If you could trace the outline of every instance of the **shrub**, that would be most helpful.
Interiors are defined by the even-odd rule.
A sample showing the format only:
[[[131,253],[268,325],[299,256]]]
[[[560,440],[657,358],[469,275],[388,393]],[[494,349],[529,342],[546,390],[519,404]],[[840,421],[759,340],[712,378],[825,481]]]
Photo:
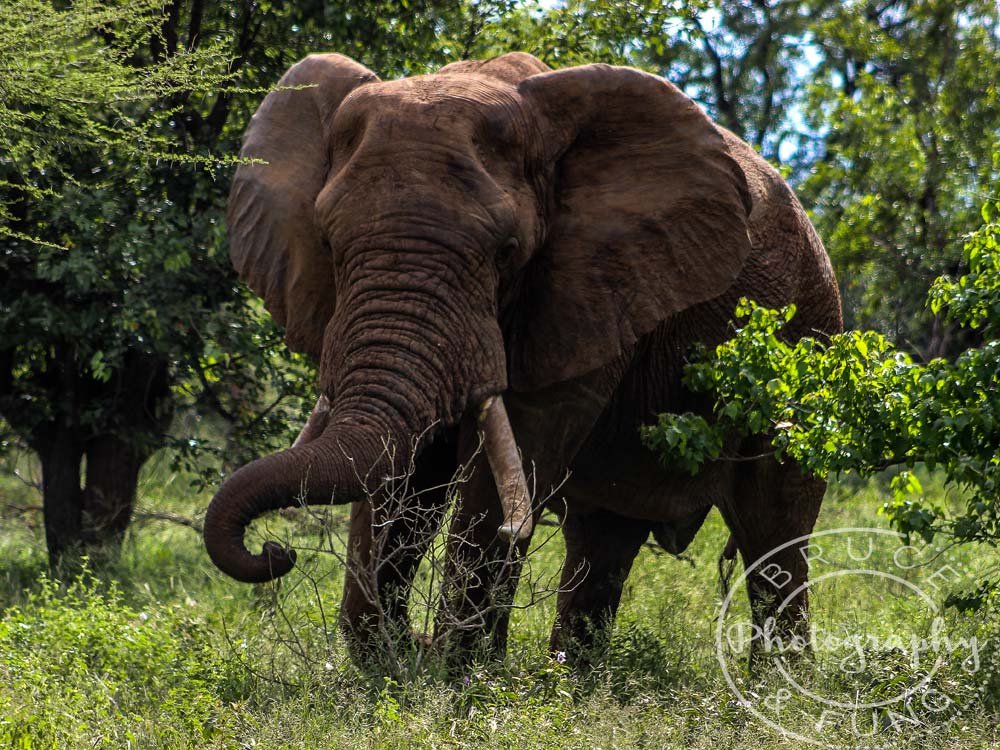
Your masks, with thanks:
[[[44,576],[39,591],[29,597],[27,604],[9,609],[0,622],[0,745],[18,747],[116,747],[149,745],[154,739],[163,745],[196,735],[209,740],[219,727],[220,700],[217,696],[227,668],[203,643],[197,622],[188,619],[175,607],[158,607],[139,612],[124,603],[117,587],[100,583],[86,572],[64,589],[55,581]]]
[[[733,337],[710,353],[700,351],[686,368],[685,383],[692,390],[715,394],[714,421],[690,413],[660,415],[658,424],[643,429],[644,440],[668,466],[683,466],[694,472],[703,461],[723,458],[723,435],[769,434],[777,458],[791,458],[816,475],[850,471],[866,476],[893,466],[904,467],[892,480],[893,495],[880,510],[900,532],[917,535],[929,543],[939,535],[954,543],[982,543],[995,547],[1000,541],[1000,408],[1000,338],[1000,203],[989,203],[983,210],[984,225],[967,239],[964,252],[969,271],[955,282],[941,277],[930,292],[929,306],[983,336],[983,344],[960,354],[953,362],[938,358],[922,365],[873,331],[852,331],[823,341],[807,337],[791,344],[781,338],[782,327],[795,315],[795,309],[769,310],[742,299],[735,313],[742,320]],[[927,500],[913,469],[918,463],[941,470],[949,484],[962,490],[966,508],[956,514]],[[949,600],[958,609],[974,609],[999,592],[1000,580],[993,571],[976,590]]]

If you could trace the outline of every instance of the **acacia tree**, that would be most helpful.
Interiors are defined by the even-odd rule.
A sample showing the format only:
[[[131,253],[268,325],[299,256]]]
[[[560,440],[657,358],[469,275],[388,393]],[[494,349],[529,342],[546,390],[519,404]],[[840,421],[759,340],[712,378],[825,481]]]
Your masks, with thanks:
[[[225,154],[235,154],[245,122],[263,93],[292,62],[307,53],[330,48],[348,54],[391,76],[445,63],[484,10],[456,0],[411,2],[405,6],[379,1],[342,7],[310,2],[207,4],[200,0],[130,4],[83,2],[64,8],[42,0],[23,0],[0,20],[0,50],[13,64],[0,70],[0,88],[9,93],[0,104],[0,231],[6,240],[0,262],[0,401],[5,448],[26,445],[40,457],[47,545],[53,562],[79,548],[114,548],[122,537],[132,512],[140,469],[151,454],[171,441],[197,460],[204,456],[205,442],[192,435],[170,436],[168,428],[173,410],[188,403],[219,421],[234,438],[225,454],[234,463],[286,441],[310,391],[311,367],[284,350],[281,334],[232,273],[225,248],[223,213],[228,185]]]
[[[227,79],[225,56],[216,45],[135,65],[139,49],[159,42],[158,5],[146,1],[126,7],[84,1],[64,10],[31,0],[9,8],[0,22],[0,45],[5,61],[0,83],[6,95],[0,107],[2,154],[0,164],[0,233],[5,242],[0,262],[0,410],[5,424],[3,448],[19,439],[37,453],[42,464],[47,543],[55,560],[70,544],[91,544],[120,539],[130,513],[140,466],[157,446],[170,418],[169,361],[147,339],[133,290],[154,260],[144,257],[133,230],[149,201],[142,185],[156,159],[209,164],[207,155],[195,155],[160,131],[161,117],[145,115],[154,103],[221,86]],[[80,487],[81,458],[87,457],[87,485]],[[117,196],[133,196],[126,214]]]

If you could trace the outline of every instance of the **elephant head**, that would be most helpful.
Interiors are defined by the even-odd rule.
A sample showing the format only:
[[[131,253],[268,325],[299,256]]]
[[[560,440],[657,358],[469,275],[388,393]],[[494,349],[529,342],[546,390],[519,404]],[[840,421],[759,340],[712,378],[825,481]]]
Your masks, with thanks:
[[[295,555],[270,541],[257,556],[244,547],[245,527],[264,512],[298,503],[343,503],[365,498],[365,480],[396,471],[405,451],[385,451],[386,444],[407,448],[429,425],[453,426],[465,415],[480,416],[486,432],[486,448],[509,521],[523,504],[523,471],[499,395],[508,390],[530,391],[573,379],[613,361],[670,315],[725,292],[737,276],[750,249],[747,227],[750,200],[745,177],[716,129],[700,108],[667,81],[633,69],[594,64],[552,72],[532,56],[516,52],[489,61],[453,63],[432,75],[382,82],[369,70],[338,54],[310,56],[292,67],[263,102],[246,132],[242,156],[267,163],[243,163],[236,172],[228,212],[231,257],[236,269],[285,329],[288,346],[319,359],[322,399],[302,438],[291,448],[241,467],[219,490],[205,518],[205,542],[214,563],[238,580],[261,582],[289,571]]]

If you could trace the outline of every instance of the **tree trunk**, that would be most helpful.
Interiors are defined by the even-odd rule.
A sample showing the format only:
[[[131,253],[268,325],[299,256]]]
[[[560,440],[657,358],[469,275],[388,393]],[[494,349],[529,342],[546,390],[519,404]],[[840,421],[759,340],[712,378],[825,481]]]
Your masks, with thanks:
[[[56,568],[67,553],[78,547],[81,541],[82,519],[81,487],[80,478],[83,446],[69,429],[56,430],[51,442],[40,453],[42,468],[44,521],[50,566]]]
[[[88,546],[99,548],[117,547],[121,544],[126,529],[131,519],[134,502],[136,497],[139,473],[146,456],[131,444],[114,435],[102,435],[88,442],[86,449],[86,486],[82,494],[82,541]]]
[[[163,431],[168,427],[172,413],[167,362],[151,355],[131,352],[125,356],[124,365],[113,382],[113,413],[111,421],[115,429],[92,436],[86,443],[86,485],[82,494],[82,542],[100,554],[114,554],[121,543],[131,518],[136,497],[140,470],[145,462],[161,444]]]
[[[141,466],[160,445],[171,415],[168,364],[155,357],[136,352],[125,354],[124,364],[111,380],[81,382],[76,362],[66,359],[61,370],[62,399],[57,403],[61,410],[53,419],[36,427],[29,443],[39,455],[43,470],[43,503],[46,538],[51,568],[56,569],[86,553],[97,561],[116,555],[131,517]],[[90,426],[79,424],[80,404],[101,407],[104,429],[95,435]],[[86,456],[86,486],[81,488],[81,460]]]

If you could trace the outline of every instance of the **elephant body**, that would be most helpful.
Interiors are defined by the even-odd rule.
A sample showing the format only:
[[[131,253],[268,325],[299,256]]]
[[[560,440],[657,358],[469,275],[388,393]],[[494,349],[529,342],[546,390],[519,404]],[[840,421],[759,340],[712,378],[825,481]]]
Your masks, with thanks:
[[[681,382],[687,354],[696,343],[712,347],[732,336],[732,315],[739,299],[745,296],[774,309],[794,303],[799,310],[783,334],[794,340],[806,335],[823,337],[843,330],[839,294],[829,259],[798,200],[776,171],[747,144],[720,127],[729,148],[748,177],[753,203],[749,218],[751,250],[741,273],[729,291],[668,318],[609,365],[570,383],[559,383],[533,393],[511,393],[506,397],[513,427],[526,462],[533,464],[543,488],[568,478],[548,506],[560,515],[567,547],[557,620],[550,647],[582,658],[598,644],[594,624],[611,624],[633,559],[651,534],[671,553],[680,555],[692,540],[713,505],[721,510],[747,566],[775,547],[811,532],[825,491],[825,482],[804,476],[793,463],[781,464],[767,456],[771,449],[766,440],[750,439],[732,449],[735,460],[712,461],[693,476],[684,470],[668,471],[640,441],[640,426],[655,423],[658,413],[694,411],[710,418],[712,401],[688,391]],[[453,534],[469,535],[463,523],[498,506],[493,486],[484,480],[463,496],[471,513],[460,516]],[[772,559],[792,574],[785,586],[790,592],[805,582],[804,546],[796,546]],[[779,614],[790,622],[805,615],[805,593]],[[751,598],[764,601],[772,591],[769,581],[751,581]],[[503,622],[495,627],[496,646],[502,650]],[[590,571],[584,580],[576,580],[581,564]],[[770,613],[761,610],[757,617],[765,621]]]
[[[681,381],[687,354],[696,343],[712,348],[732,336],[732,314],[741,296],[775,309],[794,303],[799,310],[784,334],[793,339],[837,333],[842,327],[839,297],[829,260],[798,201],[774,169],[733,134],[723,131],[730,149],[749,178],[754,202],[749,221],[752,247],[743,270],[728,292],[677,314],[640,340],[628,356],[603,372],[615,390],[571,463],[571,494],[589,498],[586,506],[613,510],[636,520],[676,523],[707,506],[720,504],[732,494],[733,462],[719,461],[695,475],[667,473],[639,441],[639,427],[653,423],[659,413],[695,411],[709,418],[712,405],[684,388]],[[630,498],[605,499],[624,492]]]
[[[811,532],[826,485],[768,457],[766,440],[733,440],[727,458],[714,461],[695,476],[666,470],[640,442],[639,428],[663,412],[711,412],[711,401],[686,391],[680,378],[692,344],[718,345],[732,334],[731,316],[740,296],[774,308],[794,303],[798,310],[785,336],[829,335],[842,329],[839,295],[827,255],[797,199],[775,170],[737,137],[713,124],[688,98],[662,80],[630,69],[596,65],[553,72],[530,55],[514,53],[490,61],[454,63],[433,75],[384,83],[345,57],[308,58],[286,74],[285,84],[318,83],[317,87],[269,94],[246,137],[244,154],[270,160],[270,169],[242,166],[234,183],[229,220],[234,264],[288,331],[289,344],[319,359],[324,410],[293,449],[244,467],[221,488],[206,518],[206,544],[217,565],[241,580],[263,580],[288,571],[295,556],[270,542],[259,556],[242,549],[242,532],[253,516],[297,502],[295,491],[308,475],[307,502],[353,502],[342,625],[361,652],[374,641],[374,622],[394,621],[405,631],[406,594],[429,538],[443,517],[447,499],[439,487],[466,461],[473,467],[453,517],[446,575],[435,628],[463,654],[483,639],[501,652],[506,641],[506,609],[518,581],[518,556],[496,530],[511,518],[509,491],[496,473],[497,455],[480,453],[481,405],[496,395],[507,405],[504,425],[539,493],[562,518],[567,553],[552,646],[584,661],[603,641],[633,559],[650,534],[675,553],[687,546],[713,505],[720,509],[747,566],[774,547]],[[399,467],[372,446],[379,439],[401,447],[434,426],[415,462],[420,514],[392,516],[351,479],[359,466],[379,474]],[[806,605],[804,592],[777,611],[772,583],[750,576],[756,618],[778,617],[788,629],[799,627]],[[808,569],[800,546],[775,559],[789,572],[788,592],[804,583]],[[531,537],[515,542],[522,554]],[[388,553],[393,565],[375,564]]]

